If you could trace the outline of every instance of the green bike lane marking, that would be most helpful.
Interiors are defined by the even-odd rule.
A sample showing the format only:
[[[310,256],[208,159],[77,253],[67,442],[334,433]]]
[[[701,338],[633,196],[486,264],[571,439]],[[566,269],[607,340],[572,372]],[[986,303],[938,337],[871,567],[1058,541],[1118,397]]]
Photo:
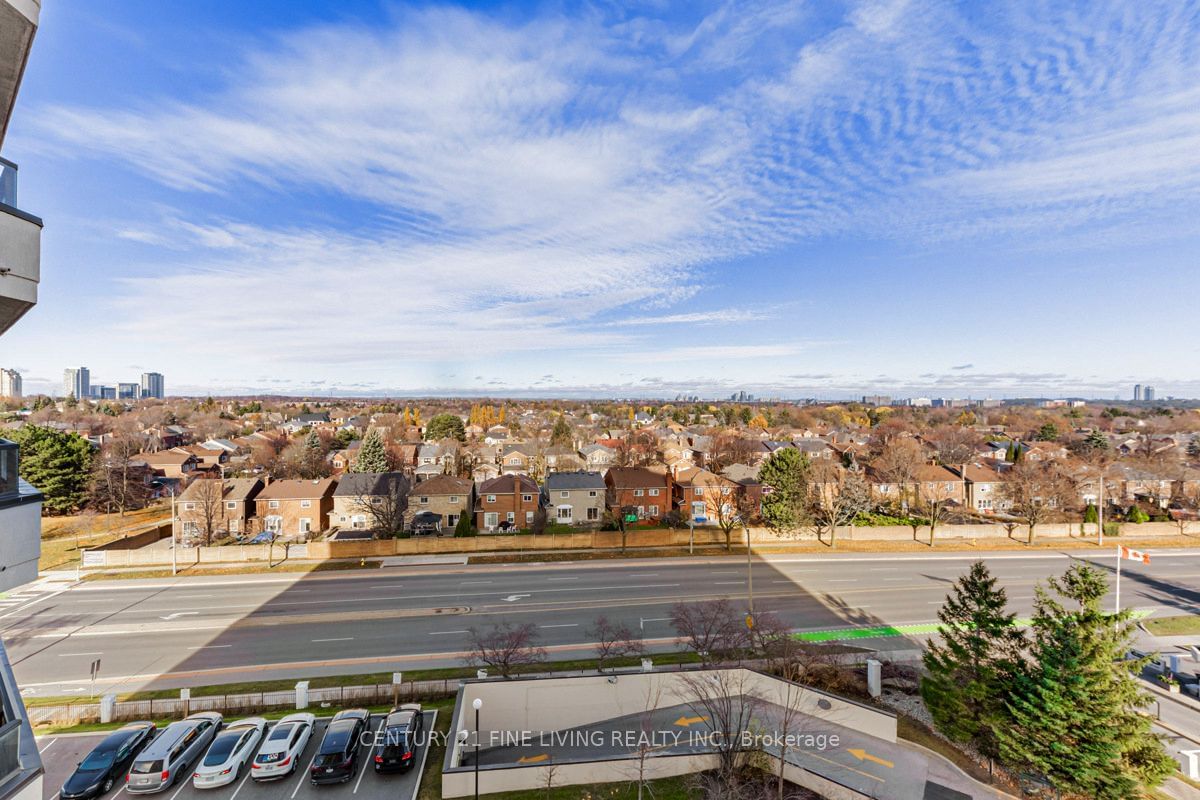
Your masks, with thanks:
[[[910,635],[935,634],[942,625],[936,622],[910,624],[839,628],[820,631],[800,632],[793,634],[794,638],[807,642],[820,642],[841,641]],[[1022,617],[1015,620],[1016,626],[1027,627],[1032,624],[1032,617]],[[1136,619],[1150,616],[1151,612],[1135,610],[1131,616]]]

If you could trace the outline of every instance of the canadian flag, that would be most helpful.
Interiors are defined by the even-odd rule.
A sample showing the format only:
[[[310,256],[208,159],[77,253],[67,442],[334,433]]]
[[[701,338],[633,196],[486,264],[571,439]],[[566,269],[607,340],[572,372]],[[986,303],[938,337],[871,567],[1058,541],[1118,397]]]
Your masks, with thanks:
[[[1118,546],[1118,558],[1139,561],[1147,565],[1151,563],[1150,554],[1123,546]]]

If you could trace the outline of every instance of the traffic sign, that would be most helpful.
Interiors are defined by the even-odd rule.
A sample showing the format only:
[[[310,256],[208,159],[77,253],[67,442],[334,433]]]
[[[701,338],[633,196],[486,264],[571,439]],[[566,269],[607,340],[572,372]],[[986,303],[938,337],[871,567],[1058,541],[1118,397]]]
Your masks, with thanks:
[[[697,517],[693,519],[696,524],[706,524],[708,521],[707,517]]]
[[[623,521],[633,523],[638,521],[638,516],[635,512],[631,514],[626,514]]]

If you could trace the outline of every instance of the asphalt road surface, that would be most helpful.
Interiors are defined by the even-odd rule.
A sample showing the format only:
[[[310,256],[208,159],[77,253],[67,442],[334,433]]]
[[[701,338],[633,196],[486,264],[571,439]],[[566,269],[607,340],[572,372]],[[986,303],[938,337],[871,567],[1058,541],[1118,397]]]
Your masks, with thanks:
[[[375,775],[372,760],[377,748],[373,739],[363,742],[360,751],[360,767],[351,780],[341,784],[314,786],[310,784],[307,768],[315,756],[330,718],[318,718],[317,725],[300,760],[300,768],[292,775],[272,781],[258,782],[251,780],[248,768],[237,781],[223,787],[198,790],[192,786],[190,776],[169,789],[152,796],[166,800],[312,800],[339,797],[356,800],[412,800],[416,795],[428,744],[428,738],[421,739],[414,755],[416,767],[404,773]],[[57,800],[60,788],[86,754],[106,736],[108,732],[93,734],[77,734],[43,737],[37,740],[46,770],[43,786],[44,800]],[[132,800],[122,784],[105,796],[105,800]],[[425,731],[432,731],[437,711],[424,711]],[[371,730],[377,730],[382,724],[382,716],[373,716]]]
[[[742,602],[747,594],[747,562],[737,557],[457,566],[408,566],[377,571],[90,582],[36,597],[0,613],[0,631],[25,694],[89,696],[91,663],[102,662],[95,692],[201,685],[245,680],[388,671],[460,664],[468,628],[500,620],[536,624],[552,657],[590,656],[588,628],[599,614],[641,627],[652,650],[674,647],[668,618],[672,603],[726,597]],[[802,631],[932,622],[951,584],[975,558],[984,557],[1008,591],[1012,608],[1023,615],[1032,609],[1035,584],[1082,558],[1112,574],[1114,554],[1037,553],[855,554],[756,558],[753,568],[755,609],[777,611],[787,623]],[[1200,603],[1200,551],[1155,551],[1152,565],[1122,563],[1122,604],[1163,614],[1192,613]],[[903,639],[870,640],[862,644],[903,647]]]

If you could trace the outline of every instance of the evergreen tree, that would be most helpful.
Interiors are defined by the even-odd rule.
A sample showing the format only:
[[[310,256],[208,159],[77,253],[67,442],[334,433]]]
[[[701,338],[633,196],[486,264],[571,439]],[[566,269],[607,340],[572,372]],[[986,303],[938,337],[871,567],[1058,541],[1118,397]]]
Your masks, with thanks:
[[[1085,438],[1083,443],[1085,448],[1090,451],[1107,451],[1110,446],[1108,439],[1100,430],[1093,430]]]
[[[430,419],[425,431],[425,439],[432,441],[436,441],[446,438],[453,438],[459,441],[465,441],[465,427],[461,418],[454,414],[443,413],[436,415]]]
[[[464,512],[459,518],[455,525],[454,534],[455,537],[468,537],[476,535],[476,531],[473,524],[472,515],[468,512]]]
[[[315,429],[310,428],[302,443],[298,460],[298,471],[301,479],[315,479],[323,477],[327,471],[325,462],[326,450],[324,445]]]
[[[762,464],[758,476],[760,483],[772,489],[762,497],[762,516],[768,527],[779,530],[790,531],[801,527],[807,518],[805,507],[808,497],[808,478],[811,465],[806,455],[794,448],[786,447],[777,450]]]
[[[91,468],[92,452],[89,442],[78,435],[39,426],[28,425],[4,435],[20,447],[20,476],[44,494],[44,507],[52,513],[64,514],[74,512],[84,501]]]
[[[384,441],[378,430],[373,429],[367,433],[360,446],[353,465],[353,471],[360,473],[376,473],[387,472],[389,468],[388,455]]]
[[[1147,660],[1124,660],[1134,636],[1130,610],[1107,614],[1100,605],[1108,589],[1105,575],[1089,565],[1075,565],[1059,579],[1048,580],[1050,591],[1038,586],[1029,669],[1018,675],[1006,705],[1010,722],[995,729],[1002,758],[1012,766],[1042,775],[1059,791],[1101,800],[1141,797],[1140,784],[1157,785],[1175,770],[1175,765],[1151,730],[1152,717],[1137,712],[1152,701],[1139,689],[1137,676]]]
[[[1045,422],[1038,430],[1035,437],[1037,440],[1050,442],[1057,441],[1060,435],[1058,427],[1052,422]]]
[[[551,443],[555,445],[564,446],[571,446],[573,439],[571,426],[561,414],[560,414],[553,427],[551,434]]]
[[[923,658],[928,674],[921,682],[921,692],[939,730],[954,741],[971,743],[982,753],[993,758],[999,755],[993,730],[1004,724],[1004,702],[1008,687],[1019,669],[1024,636],[1015,623],[1015,614],[1008,612],[1006,594],[981,560],[972,564],[967,574],[960,577],[938,613],[940,641],[930,641]]]

